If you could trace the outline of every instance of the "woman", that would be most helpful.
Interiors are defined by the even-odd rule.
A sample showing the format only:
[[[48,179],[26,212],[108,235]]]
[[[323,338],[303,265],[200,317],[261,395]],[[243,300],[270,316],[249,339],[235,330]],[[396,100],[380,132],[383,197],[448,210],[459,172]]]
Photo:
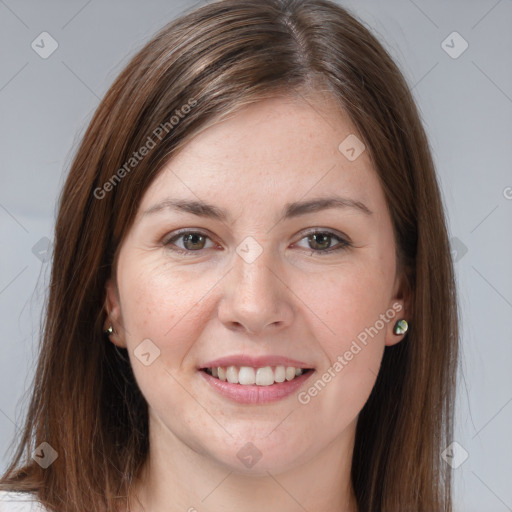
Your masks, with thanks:
[[[327,0],[221,0],[191,12],[165,27],[132,60],[111,87],[94,116],[80,146],[61,195],[44,338],[28,417],[16,454],[1,481],[8,500],[24,492],[50,510],[82,511],[245,510],[380,512],[451,511],[451,474],[439,454],[451,442],[458,332],[455,286],[443,207],[426,136],[405,79],[377,40],[348,12]]]

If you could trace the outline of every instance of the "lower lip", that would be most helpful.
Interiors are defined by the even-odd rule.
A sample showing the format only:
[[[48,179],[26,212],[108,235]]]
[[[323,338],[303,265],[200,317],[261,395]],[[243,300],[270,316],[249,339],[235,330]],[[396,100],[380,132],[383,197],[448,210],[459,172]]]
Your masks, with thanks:
[[[208,374],[204,371],[200,370],[199,372],[215,390],[225,397],[229,398],[238,403],[251,404],[259,404],[277,401],[285,398],[297,391],[302,385],[314,372],[313,369],[299,376],[290,381],[285,381],[281,383],[275,383],[269,386],[247,385],[236,384],[223,381]]]

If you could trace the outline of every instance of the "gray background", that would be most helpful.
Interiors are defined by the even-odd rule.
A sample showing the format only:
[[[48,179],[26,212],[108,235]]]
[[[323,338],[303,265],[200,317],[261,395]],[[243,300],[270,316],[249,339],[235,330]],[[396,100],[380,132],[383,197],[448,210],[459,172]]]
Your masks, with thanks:
[[[357,0],[340,2],[364,21],[391,52],[411,85],[428,133],[447,209],[451,240],[456,260],[462,324],[462,357],[455,438],[462,448],[456,448],[452,464],[459,465],[466,450],[468,458],[455,469],[456,511],[512,512],[512,370],[512,235],[512,0],[445,1],[409,0]],[[0,241],[0,347],[0,469],[7,465],[7,450],[25,411],[24,394],[29,388],[34,369],[41,309],[50,272],[51,242],[58,194],[80,137],[104,93],[131,56],[160,27],[181,12],[198,4],[190,1],[0,0]],[[58,48],[47,60],[40,57],[30,45],[45,30],[58,42]],[[462,50],[462,40],[446,37],[456,30],[470,46],[457,59],[447,54]]]

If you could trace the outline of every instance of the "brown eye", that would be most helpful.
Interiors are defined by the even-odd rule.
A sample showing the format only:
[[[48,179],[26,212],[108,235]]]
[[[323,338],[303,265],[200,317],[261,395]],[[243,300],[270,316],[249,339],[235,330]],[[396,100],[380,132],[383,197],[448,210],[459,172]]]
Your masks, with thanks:
[[[344,238],[330,231],[316,231],[306,235],[302,240],[307,240],[308,245],[307,249],[311,249],[314,253],[322,255],[328,254],[345,249],[351,246],[350,242]],[[338,243],[333,245],[333,241],[337,241]]]
[[[320,234],[313,234],[308,236],[308,238],[311,248],[315,250],[320,250],[329,249],[332,239],[332,237],[327,234],[324,233]]]
[[[183,231],[168,239],[164,244],[168,248],[175,252],[182,254],[192,253],[198,251],[208,248],[205,243],[211,238],[204,233],[193,231]]]
[[[186,249],[191,250],[196,250],[204,248],[205,243],[206,239],[203,235],[195,233],[190,234],[182,235],[183,242]]]

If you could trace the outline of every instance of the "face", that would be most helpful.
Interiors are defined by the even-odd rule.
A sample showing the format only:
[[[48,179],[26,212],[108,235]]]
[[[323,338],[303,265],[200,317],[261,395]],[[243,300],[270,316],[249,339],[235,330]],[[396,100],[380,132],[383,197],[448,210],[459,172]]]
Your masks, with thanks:
[[[136,380],[149,405],[151,429],[163,443],[182,444],[215,463],[240,471],[277,472],[308,462],[333,445],[353,437],[358,416],[374,385],[385,347],[403,339],[392,332],[396,320],[405,317],[397,272],[393,228],[383,192],[366,150],[358,156],[353,137],[339,147],[348,136],[357,132],[346,115],[331,101],[274,98],[250,106],[199,134],[163,169],[144,195],[135,220],[120,248],[115,278],[107,282],[107,307],[115,332],[110,341],[128,349]],[[262,456],[256,465],[244,464],[244,454]],[[320,199],[339,199],[337,203],[314,203]],[[215,366],[210,376],[203,369]]]

